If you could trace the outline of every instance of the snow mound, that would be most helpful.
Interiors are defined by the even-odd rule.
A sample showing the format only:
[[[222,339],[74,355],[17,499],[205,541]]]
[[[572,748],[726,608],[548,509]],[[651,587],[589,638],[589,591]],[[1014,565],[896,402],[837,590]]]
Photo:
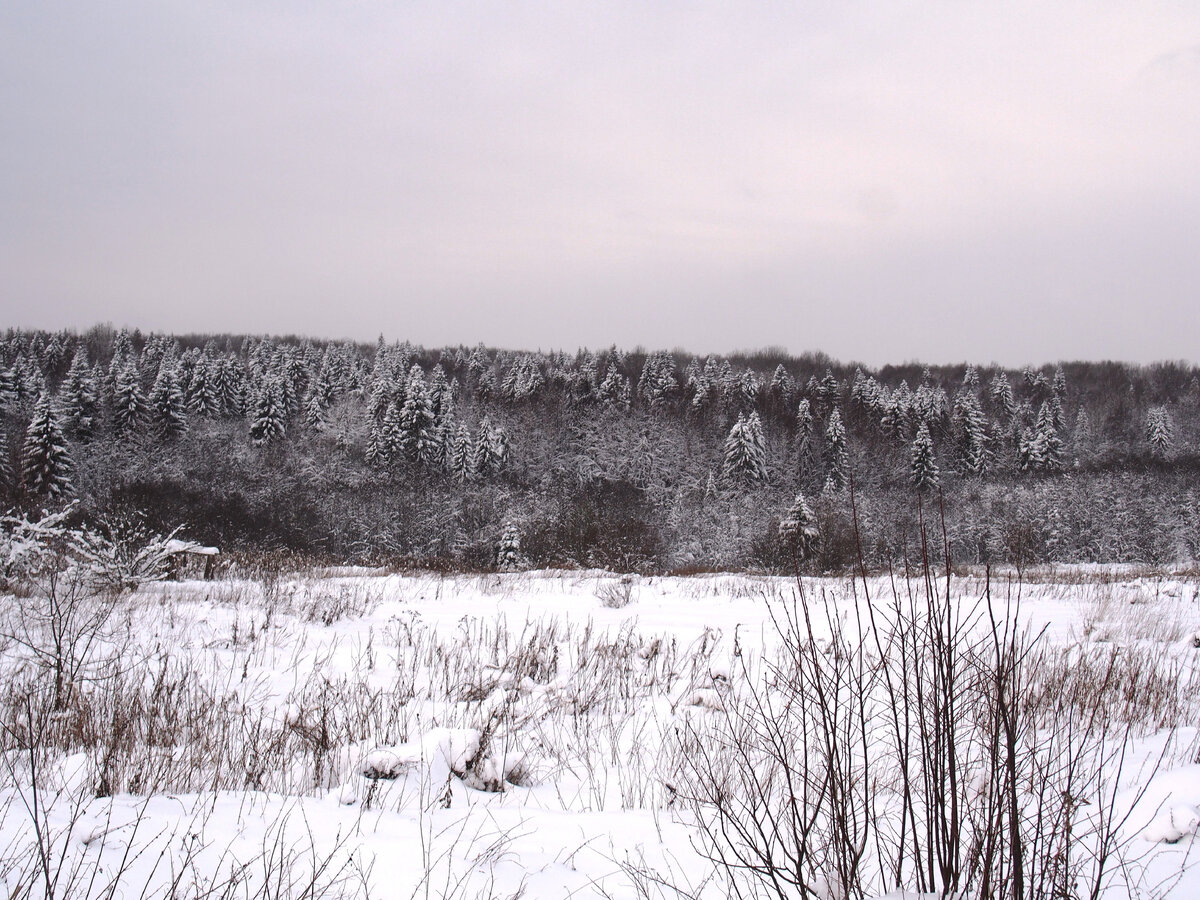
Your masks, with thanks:
[[[1164,810],[1143,830],[1142,835],[1145,840],[1156,843],[1176,844],[1185,837],[1195,834],[1200,824],[1200,809],[1189,803],[1175,804]]]

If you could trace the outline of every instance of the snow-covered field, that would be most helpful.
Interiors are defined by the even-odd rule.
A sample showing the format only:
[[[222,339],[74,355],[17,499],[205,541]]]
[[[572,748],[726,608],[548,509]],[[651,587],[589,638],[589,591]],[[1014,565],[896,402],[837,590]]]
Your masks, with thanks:
[[[1007,799],[1020,800],[1025,896],[1091,892],[1097,857],[1104,856],[1104,896],[1200,896],[1200,855],[1191,851],[1200,813],[1197,580],[1189,576],[1068,569],[1029,581],[972,576],[940,581],[804,579],[745,576],[621,577],[600,572],[546,572],[479,576],[395,575],[337,570],[213,582],[151,583],[76,625],[29,612],[46,597],[4,597],[4,776],[0,792],[0,877],[9,896],[490,898],[804,896],[876,896],[937,889],[947,860],[967,874],[995,830],[1010,838]],[[754,854],[792,864],[792,881],[743,868]],[[1008,734],[992,705],[998,684],[1018,732]],[[1004,668],[1005,649],[1030,650],[1015,673]],[[950,685],[945,706],[916,689]],[[1010,783],[1002,777],[1008,761],[1025,766]],[[1010,844],[994,864],[1011,873]]]

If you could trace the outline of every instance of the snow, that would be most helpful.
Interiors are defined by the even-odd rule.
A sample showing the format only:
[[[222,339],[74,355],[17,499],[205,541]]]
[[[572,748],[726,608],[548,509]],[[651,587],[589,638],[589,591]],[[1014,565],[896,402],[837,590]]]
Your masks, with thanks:
[[[366,886],[378,897],[530,897],[679,896],[662,882],[698,897],[725,896],[688,812],[676,803],[666,737],[696,717],[718,719],[744,689],[748,671],[781,640],[773,623],[796,595],[793,580],[760,576],[635,577],[631,604],[611,609],[596,594],[616,576],[595,570],[446,576],[333,570],[317,577],[284,578],[269,591],[254,580],[147,584],[131,599],[129,642],[108,648],[140,663],[147,679],[177,663],[240,718],[243,729],[263,728],[279,746],[307,748],[303,753],[233,761],[239,769],[259,771],[259,787],[236,789],[218,780],[96,797],[98,752],[62,753],[47,770],[46,821],[79,885],[99,871],[92,895],[117,871],[130,896],[182,873],[197,887],[236,877],[264,879],[264,860],[278,860],[298,885],[310,877],[347,895]],[[1059,572],[1029,583],[1008,575],[989,586],[997,602],[1013,602],[1024,625],[1066,654],[1153,648],[1182,685],[1195,673],[1200,616],[1194,580],[1165,574]],[[1193,844],[1200,821],[1200,770],[1196,729],[1176,727],[1139,734],[1118,772],[1114,807],[1127,857],[1104,896],[1127,896],[1137,878],[1165,897],[1200,896]],[[0,793],[0,876],[7,892],[34,870],[14,863],[31,844],[30,783],[17,753],[9,752],[10,775]],[[888,597],[891,580],[806,579],[805,597],[830,601],[813,620],[815,636],[827,642],[837,626],[865,637],[866,624],[853,613],[855,596]],[[170,746],[156,747],[167,768],[204,744],[206,736],[181,729]],[[988,586],[974,574],[956,582],[955,595],[978,599]],[[919,893],[895,891],[878,897],[917,898]]]
[[[206,546],[193,542],[172,538],[163,543],[163,552],[168,555],[175,555],[184,553],[203,556],[214,556],[219,555],[219,548]]]

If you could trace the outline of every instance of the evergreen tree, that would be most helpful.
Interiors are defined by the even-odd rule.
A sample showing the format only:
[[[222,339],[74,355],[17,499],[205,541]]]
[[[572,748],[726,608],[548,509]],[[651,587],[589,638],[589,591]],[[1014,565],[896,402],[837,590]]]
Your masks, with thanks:
[[[413,365],[406,386],[406,398],[400,413],[399,425],[400,435],[400,451],[409,461],[428,463],[435,461],[441,448],[437,446],[434,432],[435,418],[428,396],[423,373],[418,365]]]
[[[306,426],[313,430],[320,430],[325,422],[325,407],[321,399],[321,392],[315,387],[306,400],[304,408],[304,421]]]
[[[835,407],[830,413],[826,431],[826,442],[827,480],[835,491],[840,491],[847,486],[849,463],[848,459],[847,436],[839,410]]]
[[[195,415],[206,418],[213,418],[220,414],[224,405],[221,398],[219,381],[211,357],[205,356],[198,361],[193,370],[186,394],[188,407]]]
[[[1094,437],[1090,417],[1085,407],[1081,406],[1078,411],[1072,436],[1072,448],[1074,453],[1076,466],[1089,461],[1095,454],[1095,449],[1093,445]]]
[[[820,535],[815,517],[803,494],[799,493],[781,521],[779,527],[779,534],[786,547],[797,564],[810,558],[818,546]]]
[[[963,385],[966,390],[977,396],[980,388],[980,378],[976,366],[972,364],[968,364],[964,374]]]
[[[1011,420],[1016,410],[1015,398],[1010,384],[1004,372],[998,372],[991,382],[991,396],[997,410],[1003,420],[1007,422]]]
[[[5,369],[0,367],[0,415],[9,414],[14,410],[20,399],[20,392],[17,373],[11,368]]]
[[[929,491],[937,487],[940,481],[940,476],[935,457],[932,439],[927,425],[923,423],[920,427],[912,447],[910,462],[910,481],[919,492]]]
[[[379,427],[381,447],[381,456],[380,461],[384,464],[397,463],[404,459],[405,451],[405,439],[403,413],[399,405],[394,400],[389,402]]]
[[[519,527],[514,521],[510,520],[503,527],[497,550],[497,568],[502,572],[509,572],[518,571],[525,567],[525,560],[522,553],[521,544],[521,535]]]
[[[508,458],[508,448],[507,439],[503,431],[485,418],[480,426],[475,447],[472,469],[478,475],[485,478],[500,473]]]
[[[769,392],[776,409],[785,410],[790,407],[796,388],[795,381],[780,362],[774,372],[769,387]]]
[[[1025,471],[1050,473],[1060,471],[1063,463],[1063,450],[1062,441],[1054,422],[1054,417],[1048,401],[1042,403],[1034,427],[1023,431],[1018,449],[1018,458],[1020,466]]]
[[[98,399],[97,390],[87,356],[86,348],[81,345],[74,355],[69,369],[61,387],[58,400],[64,427],[79,438],[88,438],[94,430]]]
[[[631,389],[629,381],[615,366],[610,364],[609,368],[598,390],[598,396],[601,402],[610,407],[618,409],[629,410],[631,403]]]
[[[679,388],[674,359],[667,351],[656,351],[647,357],[638,386],[638,395],[649,408],[658,408],[664,406],[675,396]]]
[[[975,476],[983,474],[986,462],[987,421],[976,395],[968,391],[961,391],[956,398],[952,423],[955,445],[956,464],[959,472],[964,475]]]
[[[1055,370],[1052,382],[1052,395],[1062,403],[1066,401],[1067,383],[1065,374],[1061,366],[1057,366]]]
[[[117,370],[114,381],[113,394],[112,420],[115,433],[119,437],[129,436],[135,433],[147,418],[148,407],[141,388],[137,368],[130,362]]]
[[[1169,412],[1162,406],[1155,406],[1148,412],[1146,423],[1146,439],[1153,457],[1159,459],[1166,459],[1170,454],[1174,445],[1174,424]]]
[[[756,413],[752,413],[749,418],[740,415],[732,427],[726,439],[721,469],[722,477],[730,481],[743,481],[751,483],[758,483],[766,480],[765,450],[761,423]]]
[[[32,419],[26,432],[22,458],[22,471],[25,489],[31,496],[55,498],[71,493],[73,465],[62,429],[48,396],[44,392],[34,407]]]
[[[187,428],[186,401],[171,359],[166,357],[162,362],[154,385],[151,392],[150,402],[156,426],[164,437],[175,437],[183,433]]]
[[[14,475],[11,463],[10,448],[8,437],[4,430],[0,426],[0,497],[14,487]]]
[[[264,446],[280,440],[286,432],[287,420],[287,407],[282,386],[273,378],[261,386],[253,402],[251,423],[249,430],[251,441],[255,446]]]
[[[1039,445],[1042,471],[1055,472],[1062,470],[1064,460],[1063,443],[1051,402],[1045,401],[1040,408],[1036,427],[1037,431],[1036,441]]]
[[[459,424],[451,438],[447,458],[447,463],[450,474],[459,481],[466,481],[473,476],[473,462],[472,443],[466,425]]]
[[[368,430],[368,439],[365,451],[365,456],[367,463],[373,466],[386,466],[390,460],[386,444],[382,422],[371,419]]]

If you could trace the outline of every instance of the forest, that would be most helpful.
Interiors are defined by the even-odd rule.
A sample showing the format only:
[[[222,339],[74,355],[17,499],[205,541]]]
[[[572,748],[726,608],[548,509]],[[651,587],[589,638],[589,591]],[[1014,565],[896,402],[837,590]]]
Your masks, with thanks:
[[[365,564],[450,571],[593,567],[648,574],[709,571],[818,572],[910,565],[921,555],[913,536],[932,526],[956,564],[1191,563],[1200,551],[1200,369],[1185,363],[1074,362],[1017,370],[982,364],[865,366],[774,350],[701,357],[681,351],[599,350],[520,352],[466,346],[430,349],[380,338],[374,345],[293,337],[146,334],[102,325],[80,333],[8,330],[0,341],[0,506],[29,516],[60,511],[114,537],[173,533],[220,548],[225,558],[278,554],[317,564]]]

